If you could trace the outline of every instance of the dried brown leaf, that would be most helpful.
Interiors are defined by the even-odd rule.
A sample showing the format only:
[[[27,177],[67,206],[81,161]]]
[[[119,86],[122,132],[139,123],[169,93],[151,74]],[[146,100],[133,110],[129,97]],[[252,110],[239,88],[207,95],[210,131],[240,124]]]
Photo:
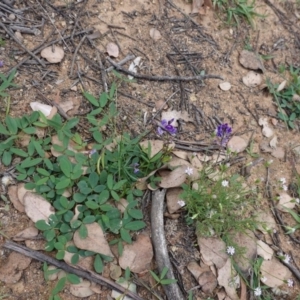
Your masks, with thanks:
[[[266,278],[266,281],[263,283],[266,285],[273,288],[278,287],[284,284],[284,280],[286,280],[292,277],[292,274],[287,267],[280,263],[277,259],[273,257],[270,261],[266,260],[263,261],[260,269],[262,277]]]
[[[30,192],[26,192],[23,199],[24,201],[25,211],[27,215],[33,222],[38,222],[36,221],[43,220],[48,221],[50,215],[54,213],[54,209],[50,203],[40,195]]]
[[[187,167],[185,166],[181,166],[172,171],[166,176],[162,176],[161,181],[159,184],[160,187],[165,188],[179,187],[180,186],[184,183],[187,177],[186,171]]]
[[[105,238],[104,233],[102,229],[99,225],[98,223],[92,223],[90,224],[86,224],[88,235],[85,239],[81,238],[79,234],[79,230],[75,231],[73,239],[74,239],[74,243],[79,249],[83,249],[91,251],[105,255],[113,257],[113,255],[111,251],[108,243],[106,239]]]
[[[149,269],[153,256],[153,250],[151,240],[149,236],[145,234],[141,234],[137,236],[137,240],[130,245],[126,244],[124,247],[123,253],[121,257],[119,257],[119,264],[122,269],[126,269],[128,267],[132,272],[136,273],[140,273],[145,271]]]
[[[108,43],[106,48],[108,55],[116,58],[119,56],[119,48],[115,43],[109,42],[111,43]]]
[[[41,56],[47,60],[48,62],[53,63],[57,63],[61,62],[64,57],[64,52],[63,48],[62,48],[58,46],[52,47],[54,46],[50,46],[45,48],[41,51]]]
[[[247,50],[243,50],[240,54],[239,59],[239,61],[243,67],[253,70],[259,70],[264,71],[264,67],[262,62],[258,55],[257,55],[253,52]]]
[[[17,190],[18,190],[17,186],[13,185],[10,185],[8,188],[8,194],[9,198],[13,205],[15,209],[22,213],[25,212],[25,209],[23,205],[19,200]]]

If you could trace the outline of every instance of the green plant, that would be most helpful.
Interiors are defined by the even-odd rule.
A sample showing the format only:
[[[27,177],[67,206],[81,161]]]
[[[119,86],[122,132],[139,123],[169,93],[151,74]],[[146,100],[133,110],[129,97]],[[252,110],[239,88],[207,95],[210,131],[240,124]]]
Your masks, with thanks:
[[[164,267],[159,276],[154,273],[153,271],[149,270],[149,271],[151,275],[154,279],[156,282],[156,284],[151,288],[154,289],[157,285],[161,284],[162,285],[166,285],[170,284],[175,283],[178,281],[174,279],[164,279],[168,271],[168,268],[166,267]]]
[[[253,18],[257,17],[265,17],[262,15],[257,13],[254,6],[255,4],[255,0],[251,1],[247,0],[213,0],[213,5],[222,12],[224,12],[227,16],[227,23],[229,24],[236,23],[237,25],[240,23],[240,19],[245,19],[253,28],[254,26]]]
[[[187,222],[196,222],[197,229],[200,234],[204,236],[217,236],[222,238],[226,244],[232,244],[231,239],[231,233],[244,232],[248,229],[253,230],[256,226],[255,216],[252,215],[254,210],[253,206],[255,202],[254,192],[244,187],[243,186],[243,179],[238,175],[233,175],[227,178],[224,173],[214,171],[210,168],[205,168],[200,174],[200,178],[197,182],[198,188],[194,189],[188,184],[183,184],[183,192],[180,197],[185,201],[187,210]]]
[[[259,157],[259,154],[258,153],[254,153],[253,150],[253,146],[254,144],[252,139],[248,148],[246,148],[246,152],[252,157],[255,158]]]
[[[72,254],[71,262],[75,264],[83,257],[92,256],[94,260],[94,268],[96,272],[102,273],[105,261],[112,261],[111,257],[83,249],[79,249],[70,243],[76,231],[83,240],[88,237],[87,224],[97,223],[103,232],[111,233],[110,244],[117,244],[120,256],[123,250],[123,242],[132,243],[131,233],[144,228],[146,224],[142,220],[144,215],[139,207],[139,199],[144,193],[134,186],[138,179],[145,177],[151,172],[162,166],[169,158],[169,152],[165,150],[161,151],[154,156],[150,158],[151,148],[150,143],[145,150],[139,144],[142,135],[132,139],[129,135],[125,133],[117,137],[113,126],[117,112],[115,100],[116,90],[114,83],[108,93],[102,93],[98,99],[88,93],[83,93],[93,107],[86,119],[91,134],[88,138],[93,146],[92,150],[86,151],[87,144],[81,137],[76,130],[81,119],[75,117],[64,122],[58,113],[49,121],[41,112],[34,112],[27,116],[16,118],[6,116],[4,123],[0,123],[0,134],[4,135],[4,139],[0,144],[0,153],[3,165],[9,166],[15,157],[21,157],[22,161],[15,164],[16,176],[17,181],[25,181],[25,188],[34,191],[42,196],[54,207],[55,211],[47,221],[43,220],[36,221],[36,227],[43,232],[46,242],[46,251],[55,251],[57,259],[62,260],[67,252]],[[57,293],[68,279],[58,281],[58,287],[54,290],[53,299],[58,299]],[[110,137],[106,138],[100,131],[103,126],[108,126],[107,131]],[[42,137],[37,137],[37,130],[45,132]],[[22,146],[25,139],[28,146]],[[121,211],[118,206],[124,206]]]
[[[77,275],[73,274],[66,274],[66,275],[60,278],[51,292],[51,294],[49,298],[49,300],[61,300],[61,299],[58,294],[59,292],[63,290],[65,286],[68,282],[72,284],[78,284],[80,283],[80,279]],[[47,281],[49,280],[49,276],[57,273],[61,271],[60,269],[51,269],[49,270],[47,263],[44,263],[43,267],[44,275],[45,280]]]
[[[14,69],[8,76],[7,78],[4,74],[0,73],[0,84],[1,82],[0,89],[0,96],[3,97],[7,97],[10,96],[6,93],[4,91],[10,87],[17,87],[17,85],[12,82],[14,78],[16,73],[16,69]]]
[[[289,74],[291,78],[286,86],[282,90],[278,90],[279,84],[274,84],[269,80],[267,80],[267,83],[269,91],[272,94],[279,109],[278,117],[286,123],[287,127],[294,128],[295,126],[294,121],[300,118],[300,102],[296,98],[300,93],[300,69],[295,69],[292,67],[289,68]]]

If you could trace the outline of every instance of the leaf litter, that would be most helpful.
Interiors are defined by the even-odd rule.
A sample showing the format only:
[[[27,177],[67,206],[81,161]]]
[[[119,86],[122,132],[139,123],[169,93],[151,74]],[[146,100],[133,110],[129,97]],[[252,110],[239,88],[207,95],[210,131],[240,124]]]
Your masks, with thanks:
[[[180,117],[181,118],[177,118],[176,123],[177,121],[178,120],[184,120],[184,118]],[[192,121],[192,119],[188,120],[189,121],[185,120],[187,122]],[[192,161],[193,161],[193,157],[192,159],[189,160]],[[194,167],[196,167],[194,163],[193,166]],[[270,141],[270,143],[271,148],[272,146]],[[203,3],[200,5],[202,6],[203,4]],[[203,2],[204,1],[199,1],[201,2]],[[273,147],[276,148],[276,147],[277,146]],[[186,157],[183,158],[186,159]],[[196,2],[195,0],[194,2]],[[187,161],[186,163],[188,163]],[[179,191],[178,192],[179,194]],[[208,269],[207,270],[208,272]]]

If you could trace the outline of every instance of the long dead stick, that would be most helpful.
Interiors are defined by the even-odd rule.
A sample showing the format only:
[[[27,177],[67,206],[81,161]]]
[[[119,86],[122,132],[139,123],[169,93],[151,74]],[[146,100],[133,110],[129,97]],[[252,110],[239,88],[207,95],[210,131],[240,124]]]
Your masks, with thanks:
[[[164,188],[161,192],[158,188],[153,194],[152,198],[151,219],[151,227],[152,239],[155,251],[155,256],[160,274],[165,266],[169,269],[166,275],[166,279],[174,279],[174,275],[171,263],[168,254],[167,243],[165,238],[164,229],[164,219],[163,215],[164,201],[166,191]],[[167,296],[167,300],[184,299],[182,294],[177,283],[172,283],[167,285],[163,285],[164,290]]]
[[[127,70],[123,68],[115,62],[109,57],[107,57],[107,59],[116,69],[117,70],[126,74],[132,76],[137,79],[141,79],[151,81],[186,81],[184,82],[193,81],[202,81],[205,79],[211,78],[224,80],[221,76],[217,75],[202,75],[189,77],[173,76],[153,76],[138,74],[135,73]]]
[[[111,281],[102,276],[91,271],[87,271],[73,267],[65,263],[66,262],[59,261],[38,251],[33,250],[26,247],[27,246],[20,245],[11,241],[6,241],[3,246],[4,248],[12,250],[39,261],[48,263],[60,269],[62,269],[68,273],[72,273],[78,276],[86,279],[101,285],[117,291],[126,295],[135,300],[145,300],[136,294],[126,289],[120,285]]]

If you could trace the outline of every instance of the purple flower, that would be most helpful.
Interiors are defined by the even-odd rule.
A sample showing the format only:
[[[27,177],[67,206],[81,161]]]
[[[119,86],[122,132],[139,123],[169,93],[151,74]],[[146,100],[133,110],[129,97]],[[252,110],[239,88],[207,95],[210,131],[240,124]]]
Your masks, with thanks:
[[[138,167],[139,165],[139,163],[133,163],[132,165],[134,174],[138,173],[140,171]]]
[[[4,63],[1,59],[0,61],[0,67],[1,69],[4,65]]]
[[[216,135],[219,139],[220,145],[224,147],[225,147],[227,143],[230,138],[232,132],[232,128],[226,123],[218,126],[216,130]]]
[[[157,129],[157,133],[160,135],[164,134],[165,130],[166,131],[172,135],[175,135],[177,133],[177,129],[173,126],[171,124],[174,120],[174,118],[169,121],[168,121],[164,119],[161,122],[161,123]]]

